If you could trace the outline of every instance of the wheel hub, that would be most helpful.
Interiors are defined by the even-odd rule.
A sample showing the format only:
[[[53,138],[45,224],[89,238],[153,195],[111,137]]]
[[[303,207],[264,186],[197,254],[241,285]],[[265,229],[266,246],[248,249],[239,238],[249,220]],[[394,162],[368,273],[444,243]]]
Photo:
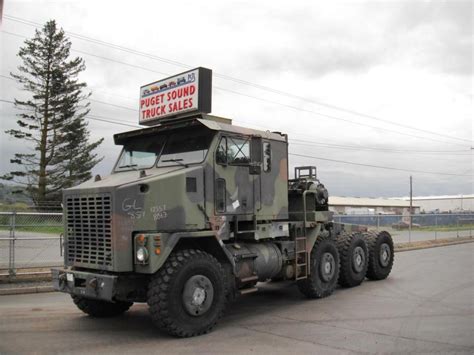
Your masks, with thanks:
[[[362,247],[358,246],[353,250],[352,266],[355,272],[359,273],[363,270],[365,263],[366,258],[365,253]]]
[[[326,282],[330,281],[333,277],[335,272],[335,261],[333,255],[330,253],[324,253],[321,260],[321,268],[320,266],[321,275],[322,279]]]
[[[182,300],[184,307],[188,314],[195,316],[199,316],[203,314],[209,310],[212,304],[213,299],[214,295],[214,291],[212,283],[206,276],[202,275],[194,275],[187,280],[184,286]]]
[[[201,305],[204,301],[206,297],[206,293],[204,289],[200,287],[198,287],[194,290],[192,302],[195,305]]]
[[[390,246],[386,243],[382,243],[380,249],[380,253],[379,258],[380,264],[384,267],[388,266],[391,257],[391,253]]]

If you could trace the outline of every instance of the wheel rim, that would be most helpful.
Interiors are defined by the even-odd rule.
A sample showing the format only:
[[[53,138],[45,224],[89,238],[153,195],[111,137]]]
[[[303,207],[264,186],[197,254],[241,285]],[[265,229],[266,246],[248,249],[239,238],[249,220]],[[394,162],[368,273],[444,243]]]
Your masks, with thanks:
[[[366,256],[364,251],[362,247],[358,246],[353,250],[352,266],[355,272],[359,273],[362,272],[365,264]]]
[[[391,251],[390,246],[386,243],[382,243],[380,249],[380,254],[379,256],[380,264],[384,267],[388,266],[390,259],[391,255]]]
[[[210,309],[213,299],[214,295],[214,291],[212,283],[206,276],[202,275],[195,275],[188,279],[188,280],[185,284],[182,297],[182,300],[185,308],[188,313],[193,316],[199,316],[205,313]]]
[[[330,253],[324,253],[321,260],[320,271],[322,279],[326,282],[330,281],[333,277],[335,273],[335,261],[334,256]]]

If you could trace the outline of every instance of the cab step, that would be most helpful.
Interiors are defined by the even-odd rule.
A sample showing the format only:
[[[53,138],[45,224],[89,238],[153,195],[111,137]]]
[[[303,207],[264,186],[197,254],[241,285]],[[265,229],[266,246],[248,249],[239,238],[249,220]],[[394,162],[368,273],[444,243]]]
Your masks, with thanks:
[[[243,295],[253,293],[258,291],[258,288],[256,287],[250,287],[252,288],[248,288],[240,290],[240,295]]]
[[[253,281],[258,281],[258,277],[257,275],[254,275],[247,277],[239,279],[239,280],[241,283],[245,283]]]

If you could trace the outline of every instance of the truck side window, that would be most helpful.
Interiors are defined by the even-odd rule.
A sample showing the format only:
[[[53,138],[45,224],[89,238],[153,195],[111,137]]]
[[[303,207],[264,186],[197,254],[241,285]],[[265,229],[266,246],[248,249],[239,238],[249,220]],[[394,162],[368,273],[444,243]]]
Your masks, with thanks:
[[[216,162],[220,164],[225,164],[244,165],[249,164],[250,160],[250,141],[249,139],[234,137],[222,137],[216,152]]]
[[[220,141],[219,145],[216,152],[216,162],[219,164],[227,164],[227,139],[226,137],[222,137]]]
[[[248,164],[250,161],[250,144],[249,139],[246,139],[234,137],[228,137],[227,148],[227,160],[228,164],[234,164],[238,165],[243,164]]]
[[[271,157],[272,159],[271,152],[271,146],[270,142],[264,142],[263,145],[263,171],[266,172],[272,171],[271,170]]]

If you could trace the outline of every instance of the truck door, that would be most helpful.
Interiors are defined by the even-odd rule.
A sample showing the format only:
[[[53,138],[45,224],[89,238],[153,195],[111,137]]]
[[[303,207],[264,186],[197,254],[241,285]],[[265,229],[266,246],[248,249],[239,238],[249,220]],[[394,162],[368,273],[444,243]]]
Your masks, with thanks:
[[[215,196],[215,210],[216,214],[247,215],[253,215],[255,206],[254,177],[249,174],[250,154],[250,136],[227,135],[221,137],[215,156],[214,162],[215,166],[214,192]]]

